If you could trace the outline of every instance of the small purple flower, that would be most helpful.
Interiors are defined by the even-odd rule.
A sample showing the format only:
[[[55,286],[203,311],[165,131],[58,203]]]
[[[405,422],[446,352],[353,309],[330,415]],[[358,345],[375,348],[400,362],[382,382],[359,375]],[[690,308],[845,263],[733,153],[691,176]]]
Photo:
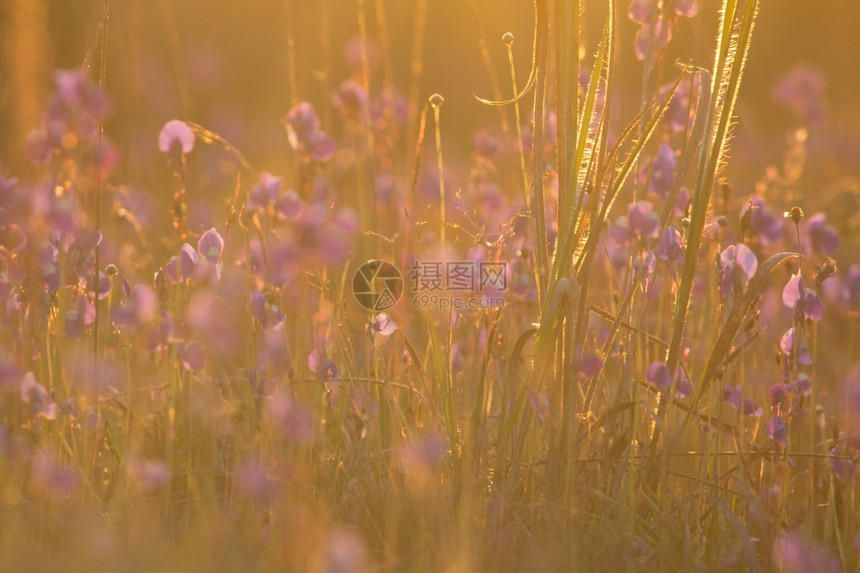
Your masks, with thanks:
[[[671,27],[668,21],[663,18],[662,15],[658,15],[652,26],[650,22],[643,23],[637,34],[634,47],[636,56],[638,60],[643,61],[647,58],[649,53],[652,49],[656,52],[667,46],[672,38],[672,34]]]
[[[356,121],[361,120],[362,116],[368,104],[368,99],[363,87],[353,80],[345,80],[331,95],[332,105],[339,110],[343,117]]]
[[[781,240],[783,236],[783,229],[784,219],[779,217],[770,210],[764,200],[760,197],[756,197],[751,200],[752,207],[746,205],[741,212],[741,217],[748,209],[752,209],[749,214],[749,227],[752,232],[758,239],[762,246],[766,246],[777,242]]]
[[[296,220],[301,216],[304,208],[304,204],[298,194],[293,190],[288,190],[277,199],[275,206],[275,210],[278,216],[285,219]]]
[[[198,243],[198,251],[201,256],[214,263],[220,261],[224,246],[224,241],[218,232],[215,228],[211,228],[202,235]]]
[[[847,450],[837,446],[830,451],[830,464],[834,474],[840,481],[848,481],[852,480],[855,474],[855,467],[853,459],[846,459]]]
[[[683,262],[682,236],[676,228],[672,226],[668,226],[661,237],[654,251],[655,256],[659,259],[671,265],[676,265]]]
[[[332,359],[323,356],[318,350],[313,350],[308,357],[308,366],[312,371],[316,373],[320,381],[329,384],[335,382],[340,378],[338,368]]]
[[[812,359],[809,353],[805,342],[798,339],[796,328],[792,327],[784,333],[780,340],[780,348],[783,354],[792,362],[796,357],[800,365],[807,366],[812,363]]]
[[[21,399],[32,407],[33,413],[43,417],[49,420],[55,419],[57,414],[57,407],[50,395],[41,385],[37,383],[34,375],[30,371],[23,376],[20,385],[20,393]]]
[[[640,176],[641,181],[648,180],[648,192],[662,198],[666,197],[674,184],[677,159],[674,151],[668,143],[664,142],[659,147],[656,159],[651,163],[650,170],[650,175],[648,167],[644,167]]]
[[[207,279],[215,283],[220,280],[223,267],[221,258],[224,248],[224,240],[215,228],[211,228],[202,235],[198,242],[198,250],[200,257],[195,270],[195,278],[202,279]]]
[[[680,16],[690,18],[695,17],[699,11],[699,0],[676,0],[675,7],[675,13]]]
[[[646,380],[651,384],[656,387],[662,392],[667,392],[672,388],[673,378],[667,366],[664,362],[656,361],[649,365],[646,375]]]
[[[175,256],[170,259],[165,267],[165,271],[167,278],[172,284],[176,284],[184,280],[194,276],[194,271],[200,259],[199,255],[195,249],[190,244],[186,243],[182,246],[179,259]]]
[[[723,397],[723,401],[728,403],[737,411],[739,411],[741,407],[741,403],[740,401],[741,397],[740,392],[741,388],[739,384],[735,386],[734,390],[730,389],[728,385],[724,385]]]
[[[798,317],[814,321],[820,321],[823,317],[825,309],[814,290],[805,288],[802,277],[799,272],[792,276],[785,286],[782,295],[783,304],[787,307],[793,310]]]
[[[768,438],[774,441],[775,445],[780,445],[784,448],[787,444],[787,429],[783,419],[779,416],[775,416],[767,423],[766,434]]]
[[[788,386],[785,384],[779,383],[771,386],[768,392],[768,395],[771,401],[771,406],[779,406],[786,401],[788,394]]]
[[[183,366],[186,370],[193,371],[199,371],[205,366],[207,358],[207,352],[205,346],[199,341],[193,340],[179,345],[179,356]]]
[[[179,154],[185,155],[189,153],[193,150],[195,142],[195,136],[194,132],[185,122],[178,120],[171,120],[164,124],[160,132],[158,140],[159,149],[163,152],[175,156]]]
[[[374,319],[371,325],[372,331],[384,336],[390,336],[397,329],[397,325],[385,313],[379,313]]]
[[[307,102],[302,102],[288,113],[286,119],[289,142],[299,153],[309,156],[313,160],[323,162],[331,160],[336,150],[336,143],[322,131],[320,121],[312,105]]]
[[[804,373],[800,373],[789,385],[789,389],[803,396],[810,396],[812,392],[812,381],[808,375]]]
[[[740,294],[744,292],[749,282],[756,272],[758,264],[755,254],[743,243],[728,246],[721,254],[719,261],[721,276],[721,291],[724,296],[729,296],[736,292]]]
[[[278,198],[283,186],[283,178],[275,176],[268,172],[261,172],[258,184],[251,189],[247,205],[250,210],[259,208],[264,210],[270,205],[274,204]]]
[[[698,97],[700,91],[701,79],[700,74],[693,74],[692,80],[684,79],[678,86],[670,101],[666,113],[671,130],[676,133],[684,132],[688,128],[695,117],[695,107],[693,103]],[[664,85],[661,89],[661,94],[668,94],[673,84],[669,83]]]
[[[825,75],[819,70],[807,64],[798,64],[781,76],[774,85],[771,91],[771,97],[777,103],[787,108],[799,119],[816,125],[825,119],[825,113],[824,97],[827,89],[827,80]]]
[[[653,204],[643,200],[628,206],[628,217],[619,217],[609,230],[609,235],[619,246],[629,246],[638,236],[644,240],[656,238],[659,234],[660,220],[658,215],[653,212]]]
[[[632,0],[628,12],[628,17],[635,23],[642,25],[649,23],[654,9],[655,0]]]
[[[860,265],[852,265],[848,270],[842,282],[841,298],[844,304],[854,311],[860,309]]]
[[[833,253],[838,250],[840,243],[840,238],[837,230],[833,227],[827,224],[827,219],[825,213],[817,213],[809,217],[806,224],[805,229],[807,248],[816,253],[823,255],[828,255]]]
[[[485,160],[491,161],[497,157],[502,151],[502,145],[498,140],[494,138],[485,131],[478,131],[473,138],[473,147],[477,156]]]
[[[658,215],[653,212],[653,204],[647,201],[640,201],[628,207],[628,213],[631,229],[644,239],[651,239],[658,237],[660,220]]]
[[[604,364],[602,359],[597,354],[590,353],[583,356],[580,366],[580,370],[583,375],[587,377],[595,376],[602,371]]]
[[[743,410],[743,415],[747,416],[758,417],[762,416],[763,412],[763,408],[757,405],[752,397],[744,399]]]
[[[681,399],[693,396],[693,386],[681,367],[677,367],[673,382],[675,386],[675,397]]]
[[[827,550],[814,544],[797,532],[784,532],[778,536],[773,546],[773,553],[774,561],[779,571],[786,573],[805,573],[809,572],[824,573],[840,573],[841,569],[838,559],[831,557]]]

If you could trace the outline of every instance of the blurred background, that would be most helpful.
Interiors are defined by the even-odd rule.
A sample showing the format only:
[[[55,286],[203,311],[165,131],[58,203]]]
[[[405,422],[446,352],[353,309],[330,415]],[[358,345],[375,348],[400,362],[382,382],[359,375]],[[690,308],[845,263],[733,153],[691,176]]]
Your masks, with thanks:
[[[114,100],[114,112],[105,129],[122,152],[124,160],[117,178],[131,185],[152,186],[151,161],[159,158],[155,143],[160,126],[173,117],[194,121],[222,135],[244,153],[258,169],[277,170],[291,152],[263,119],[279,129],[291,102],[307,100],[318,106],[326,128],[334,130],[329,95],[343,80],[359,72],[357,43],[360,30],[359,6],[363,4],[367,33],[371,41],[371,91],[389,85],[420,104],[434,91],[445,95],[443,126],[448,154],[469,153],[472,133],[481,128],[498,129],[499,113],[474,101],[473,94],[492,96],[491,77],[481,53],[482,42],[505,95],[511,93],[503,34],[509,30],[515,35],[515,60],[520,83],[528,76],[533,22],[531,1],[523,0],[263,0],[240,2],[223,0],[127,0],[111,3],[106,87]],[[852,187],[860,162],[860,76],[854,72],[860,57],[860,4],[856,0],[806,1],[763,2],[739,107],[740,120],[728,175],[748,194],[769,165],[780,163],[795,128],[807,128],[809,160],[798,195],[812,187]],[[86,67],[95,61],[104,0],[0,0],[0,169],[21,174],[27,165],[21,147],[28,131],[39,124],[53,69]],[[699,18],[680,20],[667,59],[694,56],[694,63],[709,66],[718,1],[704,0]],[[634,58],[632,46],[637,26],[621,15],[619,37],[623,80],[621,121],[626,121],[638,108],[643,64]],[[796,109],[774,100],[775,84],[792,71],[815,92],[815,110]],[[606,8],[605,2],[591,2],[586,15],[585,34],[591,38],[585,59],[589,62]],[[224,166],[225,181],[210,173],[212,186],[235,184],[228,166]],[[418,34],[415,24],[426,6],[425,34]],[[409,64],[419,49],[421,68],[413,74]],[[290,68],[288,38],[293,38],[295,66]]]

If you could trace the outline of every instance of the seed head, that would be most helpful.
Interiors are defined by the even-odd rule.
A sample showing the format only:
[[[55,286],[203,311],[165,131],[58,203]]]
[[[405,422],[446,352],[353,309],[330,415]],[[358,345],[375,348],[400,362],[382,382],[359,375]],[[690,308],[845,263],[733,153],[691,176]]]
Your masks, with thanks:
[[[514,35],[510,32],[506,32],[503,36],[502,38],[503,42],[507,45],[511,45],[514,41]]]
[[[789,218],[793,221],[795,225],[798,225],[800,221],[804,216],[804,214],[801,208],[797,206],[794,206],[788,211],[784,213],[785,218]]]
[[[435,93],[430,96],[428,101],[433,107],[437,107],[441,106],[444,102],[443,96],[437,93]]]

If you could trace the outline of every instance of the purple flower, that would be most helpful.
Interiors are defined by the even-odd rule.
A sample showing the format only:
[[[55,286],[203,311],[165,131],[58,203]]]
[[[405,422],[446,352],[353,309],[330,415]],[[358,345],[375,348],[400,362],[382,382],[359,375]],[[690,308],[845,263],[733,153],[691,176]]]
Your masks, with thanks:
[[[650,22],[652,11],[653,13],[655,0],[632,0],[628,12],[629,19],[636,23],[642,25]]]
[[[360,121],[367,106],[367,95],[362,86],[352,80],[345,80],[331,95],[332,105],[339,110],[343,117],[356,121]]]
[[[803,396],[810,396],[812,391],[812,381],[806,373],[800,373],[788,386],[790,390],[798,393]]]
[[[275,176],[268,172],[261,172],[258,184],[251,189],[247,205],[250,210],[260,208],[265,210],[268,206],[273,204],[278,198],[283,185],[283,178]]]
[[[811,289],[804,288],[804,283],[799,271],[798,273],[792,276],[785,286],[782,295],[783,304],[794,311],[796,315],[800,318],[816,321],[820,321],[823,317],[824,313],[824,306],[819,299],[816,293]]]
[[[220,280],[223,267],[221,257],[224,247],[224,241],[216,229],[211,228],[202,235],[198,242],[198,252],[200,256],[195,268],[194,273],[195,278],[215,282]]]
[[[647,201],[640,201],[629,206],[628,210],[628,214],[631,230],[640,236],[644,239],[656,238],[659,233],[659,216],[653,212],[653,204]]]
[[[860,265],[852,265],[848,270],[842,282],[842,286],[841,299],[848,307],[854,310],[860,309]]]
[[[752,398],[746,398],[741,406],[740,398],[741,400],[741,388],[738,384],[733,391],[728,386],[724,386],[723,401],[728,403],[737,411],[741,411],[743,415],[748,416],[760,417],[763,413],[763,409],[757,406]]]
[[[477,156],[485,160],[491,161],[501,153],[502,149],[502,145],[498,140],[494,138],[485,131],[478,131],[473,138],[473,147]]]
[[[334,155],[336,148],[335,142],[322,131],[320,121],[312,105],[307,102],[301,102],[287,114],[286,119],[289,142],[299,153],[309,156],[313,160],[322,162],[329,161]]]
[[[190,244],[186,243],[182,245],[180,257],[172,256],[165,267],[166,278],[174,285],[184,280],[194,276],[194,271],[199,261],[199,256],[196,250]]]
[[[660,220],[658,215],[653,212],[653,204],[643,200],[628,206],[628,217],[619,217],[609,230],[609,235],[619,246],[629,246],[638,236],[645,240],[655,238],[659,235]]]
[[[767,423],[766,434],[768,438],[774,441],[775,445],[780,445],[784,447],[787,445],[787,429],[783,419],[779,416],[775,416]]]
[[[826,255],[834,253],[839,248],[840,242],[839,234],[835,228],[827,224],[826,214],[822,213],[816,213],[807,220],[805,231],[807,247],[817,254]]]
[[[777,80],[771,91],[771,97],[777,103],[787,108],[801,121],[817,124],[824,120],[825,114],[824,96],[827,89],[827,79],[823,73],[807,64],[798,64],[788,71]]]
[[[50,420],[55,419],[57,414],[57,407],[49,394],[41,385],[37,383],[34,375],[30,371],[23,376],[20,385],[20,393],[21,399],[32,407],[33,413]]]
[[[830,464],[834,474],[840,481],[848,481],[852,480],[855,474],[855,466],[853,460],[849,459],[845,459],[848,452],[847,450],[837,446],[830,451]]]
[[[678,86],[670,101],[666,113],[672,131],[676,133],[684,132],[688,127],[695,117],[695,107],[692,102],[697,98],[700,91],[701,77],[699,74],[693,74],[692,80],[684,79]],[[669,83],[664,85],[661,89],[661,94],[668,94],[673,84]]]
[[[211,228],[202,235],[198,242],[198,251],[202,257],[214,263],[220,262],[224,247],[224,240],[215,228]]]
[[[385,314],[380,312],[373,320],[371,326],[372,331],[384,336],[388,336],[394,333],[398,326]]]
[[[199,371],[204,367],[207,359],[207,352],[205,346],[199,341],[193,340],[186,343],[180,343],[179,348],[179,356],[183,366],[186,370],[193,371]]]
[[[789,361],[794,361],[796,357],[799,364],[805,366],[810,365],[812,360],[805,343],[801,340],[797,340],[797,330],[793,327],[784,333],[780,340],[780,348],[783,354],[787,357]]]
[[[676,368],[675,376],[673,381],[675,385],[675,397],[680,399],[690,397],[693,395],[693,386],[681,367]]]
[[[583,356],[580,366],[580,370],[583,375],[587,377],[595,376],[601,372],[604,364],[602,359],[597,354],[590,353]]]
[[[643,61],[647,58],[652,49],[656,52],[668,45],[672,37],[671,27],[667,21],[659,14],[653,25],[649,22],[643,23],[637,34],[635,44],[635,53],[638,60]]]
[[[747,206],[742,209],[741,216],[749,209],[751,209],[749,216],[749,228],[763,246],[766,246],[777,242],[781,240],[783,236],[783,227],[784,219],[778,216],[768,209],[767,205],[763,199],[759,197],[755,197],[751,201],[752,206]]]
[[[308,367],[317,374],[320,381],[326,383],[332,383],[336,381],[340,378],[338,368],[332,359],[323,356],[318,350],[313,350],[308,357]]]
[[[664,362],[656,361],[649,365],[646,375],[646,380],[651,384],[656,387],[662,392],[666,392],[671,389],[673,382],[673,378],[667,366]]]
[[[280,196],[275,204],[275,210],[278,216],[285,219],[296,220],[300,217],[304,209],[304,205],[298,194],[292,190],[288,190]]]
[[[740,384],[735,386],[734,390],[730,389],[728,385],[724,385],[723,397],[723,401],[728,403],[737,411],[739,411],[741,407],[740,399],[741,399],[740,391],[741,389]]]
[[[743,406],[743,414],[746,416],[760,417],[763,413],[763,408],[756,405],[755,401],[751,397],[745,399]]]
[[[158,140],[159,149],[163,152],[176,156],[180,154],[184,155],[189,153],[193,150],[195,141],[195,135],[193,130],[185,123],[179,120],[171,120],[164,124],[160,132]]]
[[[648,192],[656,195],[661,198],[665,198],[671,189],[675,181],[675,172],[677,159],[674,151],[668,143],[664,142],[659,147],[656,159],[651,163],[650,170],[650,175],[648,168],[644,166],[639,178],[644,181],[648,179]]]
[[[677,15],[689,18],[695,17],[698,13],[699,9],[699,4],[698,0],[676,0],[675,7],[675,12]]]
[[[826,549],[816,546],[805,538],[800,533],[792,532],[784,532],[778,536],[773,546],[774,561],[779,571],[786,573],[805,573],[809,572],[824,573],[839,573],[841,568],[837,559],[830,556]]]
[[[736,292],[740,294],[744,292],[749,282],[756,272],[758,264],[755,254],[743,243],[728,246],[721,254],[719,261],[721,276],[721,291],[724,296],[729,296]]]
[[[771,401],[771,406],[779,406],[784,403],[788,395],[788,386],[785,384],[779,383],[771,386],[768,392],[768,395]]]
[[[661,237],[654,251],[655,256],[659,259],[672,265],[676,265],[683,262],[682,236],[674,226],[668,226]]]

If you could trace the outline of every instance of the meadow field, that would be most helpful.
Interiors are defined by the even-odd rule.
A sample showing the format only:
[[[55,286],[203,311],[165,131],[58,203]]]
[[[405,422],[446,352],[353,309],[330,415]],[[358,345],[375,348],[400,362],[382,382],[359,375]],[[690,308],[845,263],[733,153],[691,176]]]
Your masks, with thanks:
[[[0,572],[296,571],[300,572],[697,571],[860,572],[860,83],[853,71],[860,56],[860,9],[852,1],[598,0],[0,0]]]

